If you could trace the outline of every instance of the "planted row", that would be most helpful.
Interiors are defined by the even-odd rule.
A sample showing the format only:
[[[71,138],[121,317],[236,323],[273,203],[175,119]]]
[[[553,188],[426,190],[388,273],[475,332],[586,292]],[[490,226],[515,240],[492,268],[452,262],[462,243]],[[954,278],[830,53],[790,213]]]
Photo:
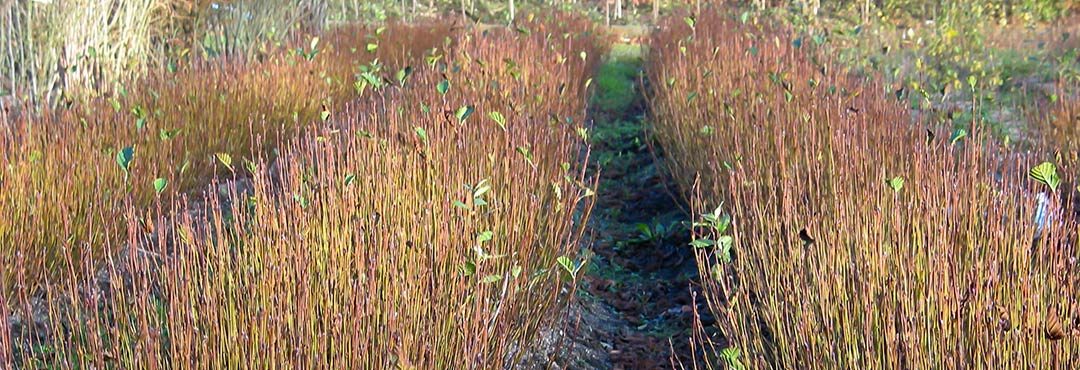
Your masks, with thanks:
[[[157,73],[113,96],[94,100],[72,108],[5,118],[0,143],[0,259],[5,266],[19,266],[0,272],[0,292],[10,293],[14,285],[31,289],[38,287],[46,275],[58,273],[61,255],[99,260],[115,251],[115,246],[126,241],[124,216],[129,205],[143,210],[159,198],[169,202],[175,195],[202,191],[214,176],[228,174],[223,168],[215,170],[214,163],[235,159],[236,168],[273,148],[273,143],[294,136],[299,129],[320,121],[322,114],[362,94],[355,86],[356,76],[348,71],[375,63],[400,63],[386,68],[401,69],[407,60],[421,60],[426,53],[441,52],[450,25],[434,22],[424,28],[395,24],[376,29],[351,28],[324,35],[337,43],[320,42],[318,37],[310,37],[263,60],[227,60],[195,61]],[[364,49],[367,44],[381,45],[377,51]]]
[[[204,169],[215,178],[206,192],[188,192],[150,202],[148,207],[126,206],[115,222],[121,231],[102,231],[105,240],[117,240],[116,253],[102,254],[99,261],[60,256],[61,279],[47,279],[41,291],[12,286],[14,293],[0,303],[0,324],[23,326],[10,337],[0,334],[4,363],[133,368],[265,366],[367,368],[502,368],[514,364],[557,316],[564,280],[577,272],[575,258],[583,223],[590,211],[592,190],[581,166],[587,153],[583,127],[588,76],[601,53],[598,37],[581,19],[553,14],[512,30],[466,31],[456,38],[454,48],[437,50],[400,68],[379,72],[377,79],[356,78],[368,83],[358,100],[314,111],[316,116],[272,135],[253,130],[244,140],[263,144],[237,157],[216,149]],[[110,166],[123,168],[127,179],[149,179],[139,150],[129,162],[122,150]],[[255,110],[248,126],[272,126],[271,116]],[[165,186],[146,184],[147,192],[165,192],[179,182],[169,179]]]
[[[1071,204],[1074,180],[1068,167],[1037,149],[1021,152],[991,140],[978,121],[961,128],[945,127],[917,120],[874,80],[856,79],[811,56],[773,27],[741,22],[721,11],[709,11],[696,17],[671,18],[654,37],[648,76],[654,88],[651,102],[659,144],[673,157],[671,171],[700,217],[694,225],[698,264],[707,303],[717,318],[718,336],[704,329],[696,339],[714,361],[731,367],[852,368],[1007,367],[1017,365],[1045,368],[1074,365],[1080,356],[1075,342],[1080,331],[1080,285],[1076,225]]]

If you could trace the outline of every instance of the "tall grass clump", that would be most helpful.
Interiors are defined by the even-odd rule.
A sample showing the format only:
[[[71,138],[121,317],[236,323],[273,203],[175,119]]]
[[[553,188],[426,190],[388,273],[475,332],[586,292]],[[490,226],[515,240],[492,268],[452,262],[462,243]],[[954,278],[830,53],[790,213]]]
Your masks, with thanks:
[[[598,36],[575,18],[553,15],[517,30],[468,31],[458,38],[453,49],[414,64],[407,73],[396,74],[373,92],[320,114],[309,125],[291,126],[294,135],[273,137],[275,149],[254,152],[249,163],[217,157],[206,171],[216,179],[205,193],[189,192],[152,200],[147,208],[124,208],[122,248],[99,264],[62,256],[66,283],[45,285],[46,309],[35,309],[35,296],[14,294],[0,308],[28,329],[0,341],[16,349],[0,360],[65,367],[171,368],[295,367],[366,368],[506,368],[531,347],[541,328],[554,323],[569,280],[576,276],[578,244],[591,207],[592,184],[582,169],[589,151],[583,138],[587,80],[600,56]]]
[[[1042,151],[1016,152],[991,140],[977,121],[957,131],[917,121],[876,81],[855,79],[825,63],[819,63],[768,26],[745,24],[716,10],[695,17],[668,19],[654,37],[648,74],[653,90],[650,97],[659,143],[672,159],[671,171],[698,213],[694,243],[706,303],[716,316],[720,336],[698,335],[694,339],[712,364],[732,368],[1002,368],[1011,367],[1068,368],[1080,361],[1077,343],[1080,323],[1077,235],[1072,203],[1075,173]]]

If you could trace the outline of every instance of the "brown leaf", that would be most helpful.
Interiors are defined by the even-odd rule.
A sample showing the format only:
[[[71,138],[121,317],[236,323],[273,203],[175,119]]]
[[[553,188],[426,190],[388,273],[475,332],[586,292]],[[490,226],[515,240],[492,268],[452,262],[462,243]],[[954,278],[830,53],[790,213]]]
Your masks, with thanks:
[[[1063,330],[1062,324],[1055,310],[1051,310],[1048,314],[1046,320],[1046,325],[1044,331],[1046,338],[1053,341],[1064,339],[1065,334]]]

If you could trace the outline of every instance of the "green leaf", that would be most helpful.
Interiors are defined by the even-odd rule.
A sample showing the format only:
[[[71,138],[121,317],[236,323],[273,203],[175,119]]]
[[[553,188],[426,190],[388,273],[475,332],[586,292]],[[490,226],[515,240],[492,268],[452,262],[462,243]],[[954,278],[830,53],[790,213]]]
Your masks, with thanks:
[[[952,134],[950,138],[950,145],[954,145],[955,144],[960,140],[967,136],[969,134],[968,133],[965,129],[961,128],[957,128]]]
[[[378,49],[379,45],[376,43],[368,43],[366,46],[366,50],[369,52],[374,52]]]
[[[153,181],[153,185],[156,193],[159,194],[166,188],[167,184],[167,180],[164,178],[158,178]]]
[[[1057,189],[1061,182],[1061,180],[1056,170],[1056,166],[1049,162],[1043,162],[1029,171],[1029,176],[1033,179],[1051,188],[1052,192],[1056,192]]]
[[[891,187],[895,192],[899,192],[902,188],[904,184],[905,180],[902,176],[896,176],[886,181],[889,187]]]
[[[731,217],[727,214],[722,214],[719,218],[715,225],[714,229],[715,229],[717,233],[721,233],[721,234],[725,233],[730,225],[731,221]]]
[[[647,224],[641,223],[637,223],[635,226],[636,228],[642,235],[649,236],[653,233],[651,229]]]
[[[529,148],[527,147],[522,146],[518,146],[517,148],[516,146],[516,151],[524,157],[529,164],[533,164],[533,157]]]
[[[479,198],[488,192],[491,188],[489,184],[487,184],[487,179],[481,181],[474,187],[473,194],[473,198]]]
[[[344,185],[347,186],[351,185],[355,181],[356,177],[354,174],[347,174],[344,179]]]
[[[170,140],[178,135],[180,130],[178,129],[170,130],[164,129],[160,129],[159,132],[159,138],[163,141],[165,141]]]
[[[582,140],[586,141],[590,140],[589,139],[588,129],[584,127],[576,127],[575,130],[577,134]]]
[[[412,66],[407,66],[396,73],[395,77],[398,82],[399,86],[404,86],[405,82],[412,73]]]
[[[728,369],[735,370],[746,370],[746,366],[742,363],[740,359],[741,355],[741,351],[735,347],[729,347],[721,350],[721,357],[724,359],[728,366]]]
[[[455,116],[458,118],[459,122],[464,122],[468,117],[472,115],[475,109],[472,105],[461,106],[455,113]]]
[[[725,234],[730,225],[731,221],[731,216],[722,212],[722,204],[711,213],[702,214],[702,218],[706,221],[704,223],[698,222],[693,223],[695,227],[711,227],[716,234]]]
[[[468,276],[472,276],[474,273],[475,275],[476,267],[475,263],[471,261],[467,261],[460,266],[461,272],[462,270],[463,275]]]
[[[476,238],[477,243],[483,243],[492,240],[494,235],[492,231],[488,230],[487,230],[478,234]]]
[[[231,171],[233,171],[231,154],[226,153],[223,152],[215,154],[215,156],[220,163],[221,163]]]
[[[425,129],[421,127],[417,126],[413,128],[415,132],[418,137],[425,146],[427,146],[429,142],[429,140]]]
[[[253,175],[256,173],[257,168],[257,164],[252,161],[245,158],[246,159],[243,159],[245,169],[250,173]]]
[[[716,241],[706,238],[698,238],[689,243],[692,246],[699,249],[711,247],[716,245]]]
[[[329,118],[331,114],[328,110],[322,110],[320,113],[320,117],[322,121],[327,121]]]
[[[720,258],[723,263],[730,263],[732,260],[731,252],[733,247],[733,237],[725,235],[720,237],[717,242],[719,248],[717,252]]]
[[[724,270],[722,264],[717,263],[719,264],[714,264],[710,269],[711,276],[714,280],[719,281],[721,281],[724,277]]]
[[[488,113],[489,118],[491,118],[501,129],[506,130],[506,118],[499,111],[493,111]]]
[[[515,279],[519,277],[522,271],[522,267],[518,265],[516,265],[512,267],[511,272],[511,276]]]
[[[449,80],[445,80],[440,81],[436,87],[438,92],[442,95],[446,95],[451,86]]]
[[[684,17],[684,21],[691,29],[695,29],[696,27],[696,21],[695,17],[691,16]]]
[[[298,202],[300,205],[302,209],[306,209],[308,207],[309,203],[307,199],[301,195],[299,194],[294,194],[293,197],[294,201]]]
[[[502,279],[502,275],[488,275],[481,279],[481,283],[486,284],[496,283]]]
[[[572,276],[572,277],[576,275],[577,270],[573,261],[569,257],[565,256],[561,256],[557,258],[557,263],[568,273]]]
[[[129,171],[131,163],[133,159],[134,151],[133,147],[129,146],[122,149],[117,153],[116,158],[116,162],[126,174]]]

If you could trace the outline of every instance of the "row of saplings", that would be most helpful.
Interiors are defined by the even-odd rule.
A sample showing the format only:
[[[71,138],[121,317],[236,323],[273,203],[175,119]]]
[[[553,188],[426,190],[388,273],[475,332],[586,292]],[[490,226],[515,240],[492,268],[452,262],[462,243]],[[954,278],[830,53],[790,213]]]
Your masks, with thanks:
[[[696,212],[693,244],[708,307],[717,315],[719,332],[699,329],[695,339],[707,362],[732,368],[1073,368],[1080,362],[1080,288],[1078,234],[1069,174],[1076,174],[1076,152],[1052,152],[1075,138],[1049,135],[1044,146],[1021,150],[993,138],[977,120],[958,129],[915,117],[881,84],[818,64],[810,53],[770,26],[711,12],[694,17],[668,19],[654,36],[648,69],[657,139],[671,159],[670,168]],[[1065,101],[1058,110],[1075,112],[1078,103]],[[970,77],[968,86],[978,88],[978,80]]]

